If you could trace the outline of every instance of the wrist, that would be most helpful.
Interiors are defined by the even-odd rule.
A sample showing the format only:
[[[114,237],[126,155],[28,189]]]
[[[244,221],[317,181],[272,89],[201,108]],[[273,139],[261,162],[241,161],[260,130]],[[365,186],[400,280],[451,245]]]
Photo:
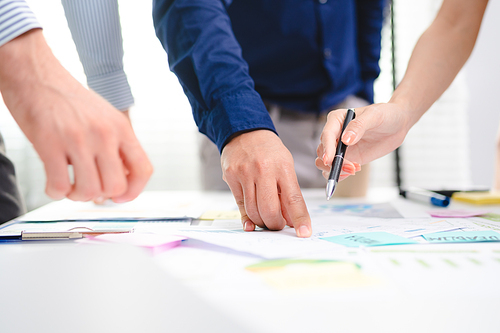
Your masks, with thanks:
[[[0,91],[7,107],[18,123],[27,117],[36,116],[29,111],[34,110],[33,104],[39,102],[40,98],[46,98],[47,92],[54,92],[58,94],[73,95],[82,87],[64,68],[55,57],[44,39],[41,29],[32,29],[0,47]]]
[[[65,74],[65,70],[52,53],[45,40],[41,29],[32,29],[0,47],[0,92],[24,90],[42,85]]]
[[[28,75],[31,68],[37,68],[36,63],[38,60],[36,57],[36,50],[39,46],[43,37],[40,29],[33,29],[15,38],[4,45],[0,49],[0,90],[3,91],[7,89],[14,89],[27,80],[34,80],[34,75]]]
[[[277,137],[278,137],[277,133],[270,129],[264,128],[252,128],[254,129],[249,129],[241,131],[239,131],[231,135],[223,146],[221,152],[223,151],[226,146],[232,142],[236,141],[235,139],[241,138],[242,136],[245,137],[258,135],[262,132],[270,132]]]
[[[417,109],[410,100],[403,97],[396,93],[390,98],[389,104],[393,104],[397,106],[398,110],[401,110],[402,115],[405,119],[403,127],[406,133],[410,130],[420,118],[422,114],[417,111]]]

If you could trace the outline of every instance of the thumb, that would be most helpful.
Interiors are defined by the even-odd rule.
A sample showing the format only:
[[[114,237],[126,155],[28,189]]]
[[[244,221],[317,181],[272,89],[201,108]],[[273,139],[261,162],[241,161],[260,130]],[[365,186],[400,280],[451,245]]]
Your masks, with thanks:
[[[366,111],[370,109],[364,109],[360,112],[356,111],[356,117],[348,125],[345,129],[342,135],[341,139],[344,144],[349,145],[353,145],[360,141],[366,131],[376,126],[377,123],[374,118],[374,113]]]

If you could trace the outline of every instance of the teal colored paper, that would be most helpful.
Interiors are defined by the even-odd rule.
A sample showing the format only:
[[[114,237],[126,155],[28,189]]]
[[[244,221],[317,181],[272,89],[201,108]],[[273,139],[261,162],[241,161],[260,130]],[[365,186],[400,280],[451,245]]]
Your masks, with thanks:
[[[385,232],[367,232],[363,233],[352,233],[343,235],[320,238],[322,239],[331,242],[339,244],[350,247],[371,246],[396,245],[405,244],[413,244],[417,243],[416,241],[392,234]]]
[[[443,232],[427,234],[422,236],[429,242],[432,243],[459,243],[482,242],[500,242],[500,233],[493,231],[463,231],[461,232]]]

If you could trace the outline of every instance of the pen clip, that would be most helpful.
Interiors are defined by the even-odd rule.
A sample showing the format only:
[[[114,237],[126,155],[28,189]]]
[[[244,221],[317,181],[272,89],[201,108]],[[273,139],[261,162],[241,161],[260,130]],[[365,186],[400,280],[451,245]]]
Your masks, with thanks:
[[[21,231],[21,240],[53,240],[76,239],[80,239],[86,236],[95,236],[103,234],[114,233],[112,234],[121,233],[129,233],[133,231],[133,229],[129,230],[94,230],[88,227],[75,227],[65,231],[61,231],[55,232],[51,231],[35,232],[31,232]]]
[[[29,232],[21,231],[21,240],[51,240],[72,239],[76,239],[83,238],[83,234],[80,232],[69,231],[61,232]]]

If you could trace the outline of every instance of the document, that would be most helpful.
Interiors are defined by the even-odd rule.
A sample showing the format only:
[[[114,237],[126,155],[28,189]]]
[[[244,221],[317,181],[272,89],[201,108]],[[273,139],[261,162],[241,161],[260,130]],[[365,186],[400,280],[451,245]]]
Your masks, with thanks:
[[[108,201],[101,205],[94,204],[93,202],[76,202],[66,199],[56,202],[50,204],[28,213],[16,219],[20,221],[34,221],[38,222],[49,221],[71,221],[106,220],[121,221],[126,222],[127,220],[135,222],[138,220],[161,220],[185,218],[197,218],[205,211],[212,207],[233,208],[234,203],[224,205],[216,200],[221,197],[217,195],[211,196],[209,200],[199,192],[187,191],[177,191],[173,192],[144,192],[137,198],[130,202],[118,204],[111,201]]]

